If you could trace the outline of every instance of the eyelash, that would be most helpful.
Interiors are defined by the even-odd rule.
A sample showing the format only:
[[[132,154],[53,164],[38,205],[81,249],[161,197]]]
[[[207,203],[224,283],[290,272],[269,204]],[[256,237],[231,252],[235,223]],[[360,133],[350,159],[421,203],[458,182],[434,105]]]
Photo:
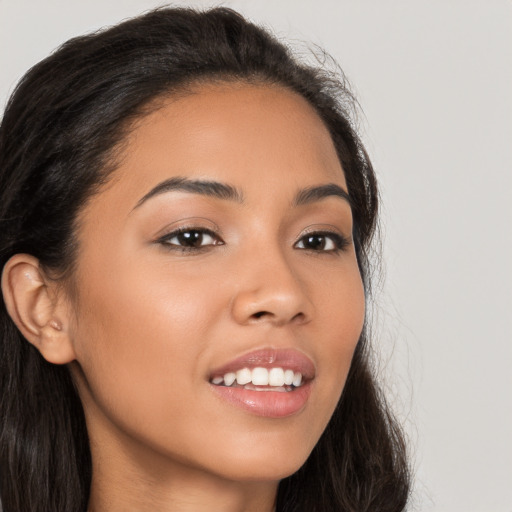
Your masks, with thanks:
[[[177,251],[185,253],[190,252],[198,252],[203,251],[214,245],[224,245],[224,243],[216,233],[208,228],[200,227],[184,227],[171,232],[158,239],[157,242],[165,246],[170,250]],[[203,237],[206,235],[211,237],[214,241],[214,243],[198,246],[199,247],[181,245],[170,243],[172,239],[188,233],[198,233]]]
[[[334,248],[317,250],[313,249],[308,249],[304,247],[302,249],[317,253],[326,253],[337,254],[347,248],[350,243],[349,239],[339,233],[334,232],[326,230],[320,231],[313,231],[305,234],[298,240],[294,246],[308,238],[321,238],[330,240]]]
[[[213,231],[207,228],[201,227],[188,227],[178,229],[167,234],[155,241],[158,243],[164,245],[167,249],[184,253],[198,253],[207,250],[212,246],[220,245],[224,245],[222,239]],[[322,238],[327,245],[329,240],[332,242],[333,248],[319,250],[305,247],[299,247],[299,249],[317,253],[324,253],[337,254],[345,249],[350,243],[349,239],[338,233],[326,230],[321,231],[314,231],[304,234],[294,245],[295,248],[301,242],[304,246],[304,241],[308,238]],[[188,234],[195,233],[201,235],[201,240],[206,235],[213,239],[214,243],[197,246],[191,246],[179,245],[174,243],[170,243],[171,240],[182,235]]]

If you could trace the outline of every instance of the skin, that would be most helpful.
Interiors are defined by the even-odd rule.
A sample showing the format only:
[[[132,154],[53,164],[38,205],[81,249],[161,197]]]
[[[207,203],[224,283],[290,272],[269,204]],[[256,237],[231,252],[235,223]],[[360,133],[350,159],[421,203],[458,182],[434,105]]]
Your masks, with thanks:
[[[171,99],[136,124],[122,147],[122,160],[110,183],[89,201],[79,218],[79,250],[72,292],[49,282],[31,257],[17,254],[6,267],[3,286],[9,311],[24,334],[50,362],[69,363],[84,405],[93,459],[93,478],[89,511],[209,511],[232,512],[273,510],[278,481],[301,467],[326,427],[340,396],[364,319],[364,293],[351,238],[352,216],[348,201],[332,195],[298,207],[292,203],[299,190],[329,183],[348,188],[330,136],[317,114],[303,98],[283,88],[232,83],[203,85],[191,94]],[[208,381],[210,371],[249,351],[265,348],[294,348],[312,359],[316,372],[308,402],[300,412],[280,419],[260,417],[215,396]],[[176,190],[158,194],[139,204],[141,198],[162,181],[175,177],[218,181],[236,188],[243,196],[243,202]],[[160,239],[178,228],[205,228],[215,233],[199,248],[182,251],[176,238]],[[306,233],[332,231],[323,249],[304,245]],[[347,239],[345,248],[332,249],[336,234]]]

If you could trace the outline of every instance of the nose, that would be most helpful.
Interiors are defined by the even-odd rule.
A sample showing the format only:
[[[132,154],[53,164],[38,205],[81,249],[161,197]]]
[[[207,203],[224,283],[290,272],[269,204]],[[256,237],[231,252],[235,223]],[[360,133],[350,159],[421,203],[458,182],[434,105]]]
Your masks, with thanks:
[[[240,272],[237,272],[239,278],[237,291],[232,303],[232,315],[236,322],[242,325],[259,324],[267,323],[276,326],[291,324],[297,325],[307,323],[311,320],[314,308],[307,290],[306,284],[282,254],[264,255],[257,252],[242,260]]]

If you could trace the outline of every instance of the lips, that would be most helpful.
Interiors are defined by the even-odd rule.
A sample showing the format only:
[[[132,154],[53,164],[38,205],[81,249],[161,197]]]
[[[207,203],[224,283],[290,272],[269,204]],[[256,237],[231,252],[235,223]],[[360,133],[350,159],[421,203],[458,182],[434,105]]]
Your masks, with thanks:
[[[315,367],[312,361],[302,353],[293,349],[262,349],[245,354],[220,367],[213,369],[210,373],[209,380],[212,390],[220,397],[231,404],[255,415],[274,418],[286,417],[297,413],[304,408],[310,395],[312,382],[315,376]]]
[[[251,370],[258,367],[265,368],[269,370],[276,367],[292,370],[297,373],[301,373],[302,377],[306,380],[310,380],[314,378],[315,372],[315,367],[312,361],[304,354],[294,349],[262,349],[245,354],[220,367],[213,369],[210,373],[210,380],[216,377],[223,376],[228,373],[235,373],[245,368]]]

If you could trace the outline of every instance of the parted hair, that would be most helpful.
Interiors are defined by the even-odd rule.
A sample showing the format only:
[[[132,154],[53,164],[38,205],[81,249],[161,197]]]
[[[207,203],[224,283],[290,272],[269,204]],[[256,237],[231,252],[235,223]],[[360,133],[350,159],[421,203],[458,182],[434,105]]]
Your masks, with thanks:
[[[159,98],[171,96],[200,83],[230,81],[277,85],[299,94],[313,106],[330,133],[345,174],[354,221],[354,239],[359,266],[368,298],[370,294],[371,261],[369,257],[377,221],[378,195],[374,170],[354,126],[354,100],[340,71],[337,75],[298,60],[284,44],[234,11],[223,7],[202,11],[187,8],[161,8],[95,33],[71,39],[27,72],[8,101],[0,127],[0,269],[15,253],[28,253],[39,259],[42,268],[61,279],[71,274],[79,246],[76,236],[77,216],[88,199],[109,179],[131,124],[157,106]],[[91,480],[91,456],[82,405],[67,366],[50,364],[26,341],[8,315],[3,297],[0,301],[0,495],[4,512],[86,512]],[[366,324],[357,345],[343,394],[326,429],[304,465],[279,485],[276,507],[278,512],[397,512],[405,509],[409,491],[409,470],[403,436],[379,388],[369,354],[368,329]]]

